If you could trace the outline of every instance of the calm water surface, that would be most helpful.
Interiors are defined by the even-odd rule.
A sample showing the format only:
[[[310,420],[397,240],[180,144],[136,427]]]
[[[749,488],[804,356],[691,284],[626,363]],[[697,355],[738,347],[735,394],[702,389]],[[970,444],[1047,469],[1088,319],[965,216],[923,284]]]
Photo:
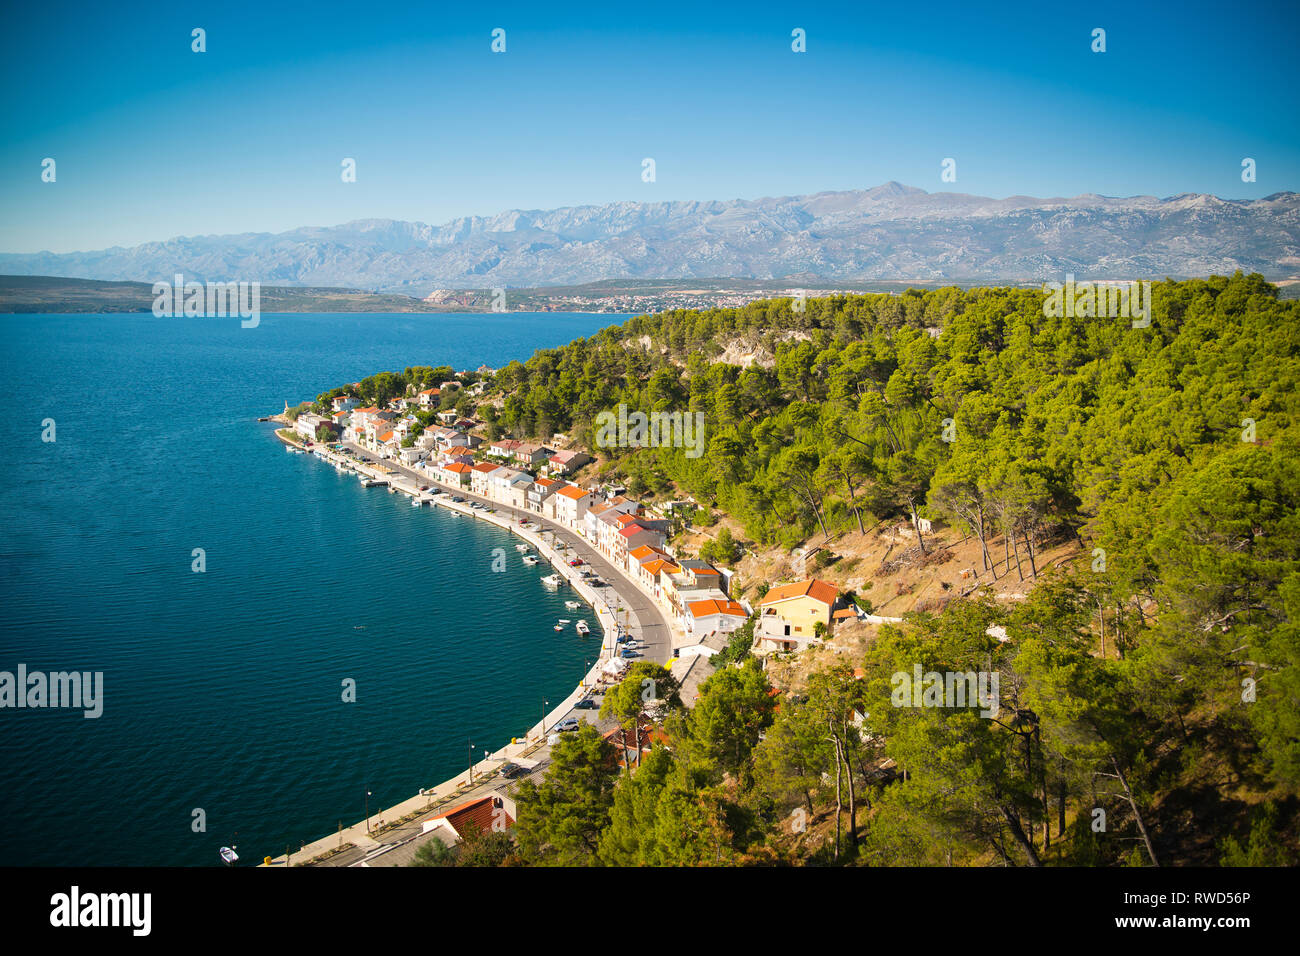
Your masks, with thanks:
[[[546,569],[523,566],[506,531],[410,505],[407,497],[368,488],[309,456],[286,454],[259,417],[372,373],[415,365],[498,366],[623,320],[622,316],[514,313],[501,315],[266,315],[255,330],[228,319],[157,319],[150,315],[0,316],[7,411],[0,418],[0,670],[103,671],[103,715],[86,720],[78,710],[0,710],[0,865],[52,864],[216,865],[219,846],[234,843],[247,863],[298,846],[361,818],[367,789],[372,809],[393,804],[464,769],[471,742],[476,760],[539,720],[543,700],[558,701],[574,687],[601,642],[595,618],[589,638],[551,630],[565,599],[537,582]],[[508,572],[491,574],[492,550],[507,550]],[[41,442],[42,420],[54,419],[57,441]],[[356,680],[357,702],[341,701],[346,678]],[[191,571],[194,548],[205,550],[206,572]],[[192,832],[195,809],[205,813],[207,832]]]

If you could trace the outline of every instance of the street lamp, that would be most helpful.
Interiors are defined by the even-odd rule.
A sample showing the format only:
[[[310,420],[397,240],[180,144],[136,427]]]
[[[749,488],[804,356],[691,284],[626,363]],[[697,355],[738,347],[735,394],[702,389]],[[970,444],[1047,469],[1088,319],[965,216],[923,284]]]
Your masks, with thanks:
[[[544,737],[546,731],[545,724],[546,709],[549,705],[549,701],[544,699],[542,705],[541,733]]]
[[[468,768],[468,782],[472,783],[473,777],[472,757],[473,743],[467,740]]]
[[[365,811],[367,832],[370,833],[370,824],[368,806],[368,801],[371,793],[368,789],[365,793]]]

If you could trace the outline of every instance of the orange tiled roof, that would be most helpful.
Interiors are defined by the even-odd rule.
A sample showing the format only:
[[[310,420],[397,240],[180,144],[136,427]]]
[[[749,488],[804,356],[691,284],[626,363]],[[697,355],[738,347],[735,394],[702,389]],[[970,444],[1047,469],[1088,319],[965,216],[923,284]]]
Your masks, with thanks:
[[[838,591],[832,584],[816,579],[810,579],[806,581],[777,586],[768,591],[760,603],[764,606],[783,601],[805,596],[829,605],[833,604],[838,598]]]
[[[484,833],[491,832],[495,808],[494,802],[497,798],[489,796],[459,805],[432,819],[446,819],[461,837],[465,836],[467,829],[475,827]],[[504,819],[507,827],[512,826],[515,821],[506,813]]]
[[[744,610],[737,602],[729,600],[725,601],[711,599],[691,603],[687,606],[690,612],[696,618],[709,616],[715,614],[725,614],[742,617],[748,617]]]
[[[572,485],[568,485],[559,489],[556,493],[576,501],[589,494],[582,489]]]

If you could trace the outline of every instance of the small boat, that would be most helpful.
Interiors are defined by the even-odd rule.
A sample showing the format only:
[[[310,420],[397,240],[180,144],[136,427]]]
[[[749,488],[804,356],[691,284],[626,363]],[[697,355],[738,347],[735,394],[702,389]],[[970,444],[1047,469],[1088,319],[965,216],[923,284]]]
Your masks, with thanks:
[[[558,623],[561,625],[566,625],[571,623],[571,619],[558,619]]]
[[[581,635],[585,636],[591,631],[585,620],[579,620],[575,626],[576,631]]]
[[[520,553],[527,552],[530,550],[530,546],[527,544],[517,544],[514,548]]]
[[[581,602],[579,601],[566,600],[565,603],[566,608],[570,610],[578,610],[581,606]]]
[[[232,865],[237,862],[239,858],[233,847],[221,847],[219,853],[222,861],[228,865]]]
[[[529,554],[524,556],[522,559],[524,564],[532,566],[539,564],[539,559],[537,556]]]
[[[560,624],[557,624],[552,628],[557,632],[563,631],[564,627]]]
[[[541,578],[541,580],[545,585],[556,587],[563,583],[563,578],[558,574],[552,574]]]

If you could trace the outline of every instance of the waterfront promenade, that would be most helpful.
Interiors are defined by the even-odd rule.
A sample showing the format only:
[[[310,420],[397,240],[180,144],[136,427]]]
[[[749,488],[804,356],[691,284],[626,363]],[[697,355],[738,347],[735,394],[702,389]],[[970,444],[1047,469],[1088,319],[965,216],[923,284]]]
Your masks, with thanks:
[[[643,659],[666,665],[672,657],[673,632],[663,611],[637,583],[574,531],[534,513],[500,508],[499,504],[437,481],[430,475],[378,457],[349,442],[344,445],[360,461],[324,448],[318,458],[324,463],[389,483],[389,489],[441,508],[505,528],[528,543],[568,581],[568,587],[594,609],[603,637],[599,656],[577,687],[527,732],[454,777],[389,808],[375,811],[366,819],[288,853],[272,858],[269,866],[305,865],[350,866],[388,865],[388,860],[409,860],[411,846],[420,839],[422,823],[455,805],[513,787],[497,772],[506,761],[517,761],[539,776],[549,764],[549,732],[559,721],[571,715],[587,722],[599,723],[595,710],[575,708],[576,703],[607,679],[602,668],[617,651],[616,636],[620,626],[641,643]],[[582,559],[602,579],[602,587],[589,585],[568,561],[574,557]],[[444,492],[433,497],[418,490],[426,485]],[[494,511],[470,508],[469,501],[477,501]],[[451,493],[466,499],[463,504],[449,501]],[[535,525],[538,530],[525,529],[519,519]]]

